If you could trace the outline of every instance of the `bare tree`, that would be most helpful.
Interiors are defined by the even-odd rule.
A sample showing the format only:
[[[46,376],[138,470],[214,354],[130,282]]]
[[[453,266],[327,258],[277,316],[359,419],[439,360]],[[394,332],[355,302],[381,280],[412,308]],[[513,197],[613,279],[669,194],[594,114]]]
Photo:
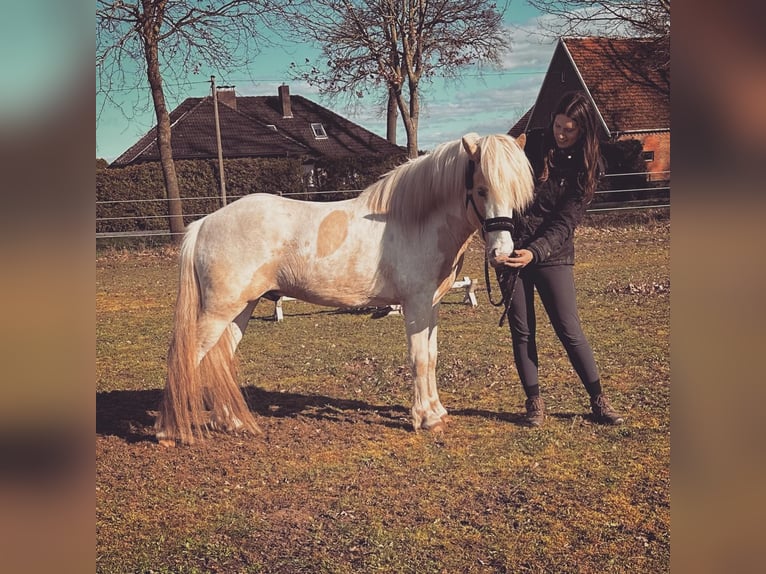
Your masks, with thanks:
[[[271,29],[270,21],[278,9],[268,0],[247,1],[237,0],[200,2],[193,0],[97,0],[97,46],[96,57],[97,93],[103,94],[104,101],[120,105],[113,96],[117,90],[146,86],[136,69],[144,68],[157,123],[157,139],[168,204],[170,230],[176,240],[180,240],[184,227],[179,188],[172,155],[170,118],[166,103],[163,79],[167,76],[178,82],[188,85],[188,77],[205,65],[220,69],[230,69],[247,64],[262,42],[267,42],[262,30]],[[288,6],[290,2],[282,2],[281,6]]]
[[[489,0],[364,0],[307,0],[292,14],[291,21],[295,30],[322,47],[318,63],[307,62],[293,67],[296,76],[320,87],[321,92],[333,96],[360,97],[366,93],[376,93],[388,99],[388,137],[395,140],[396,112],[400,113],[407,136],[407,149],[410,157],[416,157],[418,152],[417,134],[420,111],[421,81],[439,77],[455,78],[461,67],[471,64],[497,64],[510,45],[502,21],[505,5],[501,8]]]
[[[555,17],[550,25],[546,26],[545,21],[541,21],[541,25],[552,36],[585,35],[595,33],[607,36],[634,36],[654,39],[655,51],[654,61],[664,68],[670,68],[670,0],[527,0],[530,5],[542,12]]]

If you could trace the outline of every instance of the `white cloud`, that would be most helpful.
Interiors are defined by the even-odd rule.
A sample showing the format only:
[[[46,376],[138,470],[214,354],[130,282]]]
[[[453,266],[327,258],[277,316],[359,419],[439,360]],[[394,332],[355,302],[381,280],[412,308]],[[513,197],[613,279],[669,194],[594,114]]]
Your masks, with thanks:
[[[506,133],[533,104],[537,96],[544,73],[544,68],[542,72],[532,75],[505,75],[493,76],[483,81],[474,78],[471,82],[462,81],[457,85],[424,85],[418,134],[418,148],[430,151],[439,144],[460,138],[466,133],[476,132],[483,136],[492,133]],[[386,122],[384,112],[377,106],[372,105],[353,112],[345,112],[349,119],[380,135],[385,136]],[[406,135],[400,119],[397,128],[398,144],[406,145]]]
[[[484,69],[482,75],[476,70],[467,69],[456,81],[435,80],[421,84],[421,111],[418,134],[419,149],[430,150],[441,143],[459,138],[466,133],[474,131],[483,135],[507,132],[534,103],[555,47],[556,39],[542,34],[541,22],[544,18],[534,18],[508,28],[513,50],[503,60],[499,71]],[[330,103],[317,96],[315,100],[379,135],[385,137],[386,129],[385,110],[371,97],[352,110],[341,103]],[[406,135],[400,118],[397,128],[397,144],[406,145]],[[309,90],[299,92],[297,86],[293,93],[310,94]],[[551,25],[549,17],[545,25]]]
[[[482,78],[465,77],[455,89],[445,89],[431,97],[425,95],[419,129],[419,148],[431,149],[440,143],[456,139],[469,132],[476,132],[482,135],[493,133],[506,133],[534,103],[555,48],[557,40],[542,33],[541,22],[550,27],[552,23],[550,17],[540,17],[508,28],[512,49],[502,62],[502,73],[488,73]]]
[[[552,22],[550,17],[544,16],[534,18],[522,24],[510,25],[507,30],[511,41],[511,51],[505,55],[502,65],[505,70],[534,69],[547,68],[553,54],[557,40],[543,32],[544,27],[549,27]]]
[[[439,80],[421,85],[423,95],[419,130],[419,148],[428,150],[443,142],[456,139],[471,131],[482,134],[507,132],[534,102],[555,47],[555,39],[541,35],[541,19],[535,18],[507,29],[512,43],[512,51],[503,61],[500,70],[485,69],[482,76],[475,70],[466,70],[456,82]],[[318,89],[303,82],[289,79],[289,62],[299,58],[303,53],[288,54],[286,50],[274,50],[261,55],[258,73],[245,78],[240,74],[233,74],[230,82],[221,77],[221,83],[235,83],[238,93],[245,95],[276,95],[278,86],[283,82],[288,83],[292,94],[302,95],[344,116],[383,137],[386,132],[385,111],[374,97],[364,98],[353,109],[340,100],[333,101],[319,95]],[[135,141],[135,136],[128,133],[117,136],[106,146],[106,123],[102,121],[97,127],[97,140],[106,156],[120,153]],[[400,119],[397,129],[399,145],[406,145],[406,136]],[[146,113],[146,123],[153,124],[152,113]],[[202,93],[189,93],[183,97],[198,96]]]

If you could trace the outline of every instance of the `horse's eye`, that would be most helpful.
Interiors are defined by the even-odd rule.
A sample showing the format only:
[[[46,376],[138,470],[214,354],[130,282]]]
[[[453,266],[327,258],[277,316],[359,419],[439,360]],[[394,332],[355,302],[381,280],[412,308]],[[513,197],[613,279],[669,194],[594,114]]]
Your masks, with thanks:
[[[476,191],[481,198],[486,198],[488,194],[488,193],[487,189],[482,188]]]

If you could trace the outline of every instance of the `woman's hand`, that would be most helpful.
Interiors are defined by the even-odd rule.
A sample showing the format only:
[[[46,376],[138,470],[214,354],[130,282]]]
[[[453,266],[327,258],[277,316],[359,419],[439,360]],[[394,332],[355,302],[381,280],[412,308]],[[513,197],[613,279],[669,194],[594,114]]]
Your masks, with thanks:
[[[530,250],[524,249],[518,249],[514,251],[511,257],[507,258],[504,262],[504,265],[514,268],[520,268],[524,267],[533,261],[534,256]]]

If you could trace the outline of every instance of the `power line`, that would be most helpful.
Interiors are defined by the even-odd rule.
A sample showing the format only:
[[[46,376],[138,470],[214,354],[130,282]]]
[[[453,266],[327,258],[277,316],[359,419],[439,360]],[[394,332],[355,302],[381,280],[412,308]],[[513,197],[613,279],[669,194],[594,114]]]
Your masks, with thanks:
[[[527,76],[544,75],[547,71],[509,71],[465,73],[460,75],[459,78],[490,77],[519,76]],[[273,77],[260,78],[235,78],[226,81],[237,83],[280,83],[284,81],[284,77],[280,78]],[[137,86],[105,89],[99,90],[103,93],[128,92],[139,90],[148,89],[148,86]],[[169,82],[163,82],[163,86],[176,88],[179,87],[204,84],[208,84],[210,81],[188,81],[171,83]]]

